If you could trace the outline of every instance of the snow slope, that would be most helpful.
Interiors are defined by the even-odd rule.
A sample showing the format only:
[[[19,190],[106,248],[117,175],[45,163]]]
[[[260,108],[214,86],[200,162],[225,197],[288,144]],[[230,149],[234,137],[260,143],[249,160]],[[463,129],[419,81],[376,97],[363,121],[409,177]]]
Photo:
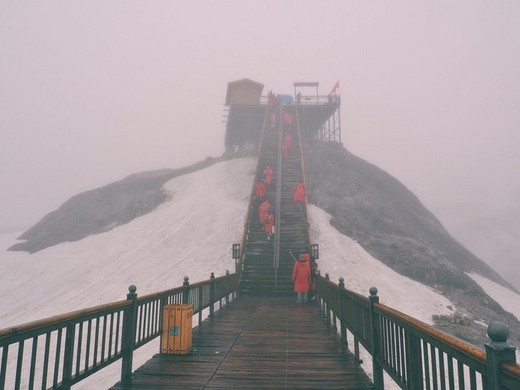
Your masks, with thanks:
[[[482,276],[474,273],[470,273],[472,274],[468,274],[471,278],[481,286],[488,295],[501,305],[503,309],[509,312],[515,316],[520,321],[520,295],[506,288],[505,287]]]
[[[319,268],[322,275],[329,273],[331,279],[337,283],[340,276],[344,278],[346,288],[365,296],[369,296],[369,288],[373,286],[378,288],[380,302],[411,315],[425,323],[432,324],[432,314],[450,314],[454,312],[447,307],[454,305],[439,292],[399,274],[369,254],[356,242],[350,238],[341,234],[329,223],[331,216],[317,206],[309,205],[309,214],[312,241],[319,243],[320,253]]]
[[[250,158],[220,163],[189,175],[180,176],[167,183],[166,187],[172,194],[171,200],[150,213],[105,233],[90,236],[80,241],[61,244],[30,255],[24,252],[8,252],[4,250],[13,242],[13,234],[1,241],[3,247],[0,256],[0,295],[5,298],[0,301],[0,328],[65,312],[125,298],[129,284],[136,284],[139,296],[180,285],[187,274],[192,282],[208,279],[212,271],[218,276],[224,274],[227,269],[234,271],[234,262],[231,256],[231,243],[240,242],[255,168],[255,161]]]
[[[118,300],[125,299],[128,285],[135,284],[140,295],[180,286],[186,274],[194,282],[208,279],[212,271],[217,277],[235,269],[230,247],[241,240],[249,196],[252,188],[256,159],[247,158],[221,162],[200,171],[172,179],[164,186],[172,194],[171,199],[150,213],[105,233],[91,236],[77,242],[61,244],[31,255],[23,252],[7,252],[6,248],[12,245],[19,233],[0,236],[0,324],[2,328],[78,309]],[[438,292],[396,273],[363,250],[357,243],[330,226],[330,215],[310,204],[309,211],[312,242],[320,245],[319,267],[322,273],[328,272],[335,282],[341,276],[345,278],[346,287],[367,296],[369,288],[373,286],[379,288],[380,301],[430,324],[432,314],[449,314],[451,303]],[[119,364],[103,370],[75,387],[75,389],[106,388],[119,380]],[[158,345],[153,343],[138,350],[134,359],[134,369],[158,351]]]

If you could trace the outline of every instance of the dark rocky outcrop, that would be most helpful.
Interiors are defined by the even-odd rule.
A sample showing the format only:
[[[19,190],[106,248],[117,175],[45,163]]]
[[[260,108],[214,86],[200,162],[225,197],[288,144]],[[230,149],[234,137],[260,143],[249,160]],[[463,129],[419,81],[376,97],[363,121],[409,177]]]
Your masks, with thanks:
[[[505,280],[453,238],[445,229],[437,218],[422,205],[418,198],[397,180],[379,168],[355,156],[336,143],[315,143],[308,145],[304,154],[307,184],[310,189],[310,201],[332,215],[331,224],[344,234],[356,240],[373,255],[400,273],[427,285],[434,287],[438,285],[454,288],[468,285],[464,272],[476,272],[507,287],[512,288]]]
[[[466,274],[474,272],[513,290],[512,286],[486,264],[475,256],[450,235],[435,216],[424,207],[416,196],[392,176],[375,166],[353,155],[339,144],[307,141],[304,152],[305,170],[310,202],[323,209],[331,215],[331,224],[340,232],[354,239],[373,256],[401,274],[443,292],[462,312],[456,313],[454,318],[458,316],[486,322],[499,320],[508,324],[520,344],[520,324],[513,316],[502,309],[500,305],[485,294],[481,287]],[[478,345],[487,340],[484,327],[474,323],[469,327],[466,320],[461,322],[453,318],[437,317],[437,326]]]
[[[190,166],[178,169],[165,169],[134,174],[119,181],[100,188],[78,194],[67,201],[56,210],[47,215],[35,225],[22,234],[18,239],[23,241],[12,246],[7,250],[16,251],[25,251],[33,253],[63,242],[77,241],[90,235],[109,230],[119,225],[125,224],[153,210],[168,198],[168,194],[163,191],[163,184],[175,177],[193,172],[213,164],[221,159],[208,158],[203,161]]]

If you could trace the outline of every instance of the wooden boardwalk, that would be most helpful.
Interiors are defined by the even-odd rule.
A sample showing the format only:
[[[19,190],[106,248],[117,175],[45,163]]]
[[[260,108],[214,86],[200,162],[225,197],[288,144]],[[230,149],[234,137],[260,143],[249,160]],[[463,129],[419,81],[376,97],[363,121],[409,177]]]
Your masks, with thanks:
[[[192,351],[185,355],[156,355],[136,371],[131,385],[116,384],[112,390],[171,389],[364,389],[372,389],[372,383],[351,355],[342,353],[337,334],[329,327],[321,316],[319,304],[296,304],[294,297],[259,297],[241,296],[218,312],[212,320],[206,319],[201,326],[193,329]]]

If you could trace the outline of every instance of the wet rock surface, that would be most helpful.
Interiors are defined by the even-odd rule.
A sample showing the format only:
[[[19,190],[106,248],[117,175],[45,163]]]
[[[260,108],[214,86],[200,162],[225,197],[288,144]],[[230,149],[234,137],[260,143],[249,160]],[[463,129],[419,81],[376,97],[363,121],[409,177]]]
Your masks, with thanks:
[[[304,161],[309,201],[332,215],[331,224],[342,233],[354,239],[373,256],[401,274],[443,292],[456,306],[453,316],[434,318],[436,327],[480,347],[489,340],[487,336],[487,324],[494,321],[504,322],[511,330],[510,343],[520,346],[520,324],[513,315],[503,310],[500,305],[488,296],[467,274],[474,272],[514,290],[503,278],[464,247],[450,235],[435,216],[424,207],[416,196],[392,176],[375,166],[353,155],[337,143],[307,142],[304,147]]]

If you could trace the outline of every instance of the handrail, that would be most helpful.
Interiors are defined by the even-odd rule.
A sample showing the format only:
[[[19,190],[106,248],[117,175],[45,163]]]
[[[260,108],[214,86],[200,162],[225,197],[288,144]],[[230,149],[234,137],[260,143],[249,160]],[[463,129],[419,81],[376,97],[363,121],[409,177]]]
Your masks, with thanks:
[[[269,115],[269,110],[266,109],[265,112],[260,139],[257,151],[257,162],[255,179],[253,182],[250,194],[248,207],[242,235],[241,245],[240,250],[240,257],[236,272],[241,274],[242,270],[244,251],[246,241],[249,230],[249,224],[251,212],[253,201],[254,188],[256,183],[258,179],[258,175],[260,171],[260,155],[266,126],[268,121]]]
[[[303,183],[305,187],[305,206],[307,222],[308,224],[308,190],[306,180],[305,169],[303,155],[303,145],[301,137],[301,132],[299,115],[298,104],[295,111],[296,115],[296,124],[298,136],[299,144],[300,155],[301,165],[302,169]],[[311,242],[311,238],[310,229],[307,230],[308,236],[308,242],[310,246]],[[310,247],[309,250],[310,252]]]
[[[336,104],[340,104],[340,95],[302,95],[300,101],[294,101],[292,105],[298,106],[299,105],[319,105]],[[268,95],[261,95],[259,103],[262,105],[268,105]]]
[[[121,377],[122,382],[128,382],[131,377],[133,351],[162,334],[162,316],[164,305],[171,303],[189,303],[193,305],[193,314],[199,314],[199,325],[202,320],[202,312],[209,308],[209,316],[213,316],[216,303],[222,308],[224,298],[226,304],[235,297],[239,284],[239,273],[228,274],[215,278],[212,273],[210,279],[190,285],[187,276],[182,286],[138,297],[135,286],[130,286],[126,300],[100,305],[55,316],[0,330],[0,390],[8,388],[21,389],[19,388],[67,389],[96,372],[120,359],[123,359]]]
[[[21,337],[28,332],[33,332],[43,328],[51,328],[60,323],[77,319],[83,318],[113,309],[119,309],[127,307],[130,304],[125,300],[120,301],[107,304],[101,305],[91,308],[79,310],[60,315],[50,317],[26,323],[16,326],[4,329],[0,329],[0,340],[6,337],[15,337],[13,336]]]
[[[283,130],[283,106],[279,105],[278,122],[278,135],[277,158],[277,170],[276,193],[276,199],[275,222],[276,230],[274,246],[273,261],[273,267],[275,270],[275,290],[277,289],[278,279],[278,271],[280,262],[279,258],[281,231],[281,223],[280,219],[281,211],[281,194],[282,172],[282,156]]]
[[[491,330],[494,324],[490,325],[488,332],[492,340],[486,347],[485,351],[436,329],[412,317],[380,303],[376,288],[371,288],[371,294],[368,298],[346,289],[342,277],[337,284],[331,282],[327,273],[324,278],[318,274],[317,291],[322,307],[322,311],[328,322],[335,327],[339,323],[342,347],[348,348],[347,331],[354,336],[355,357],[359,360],[359,344],[361,344],[372,357],[372,367],[375,389],[384,389],[383,370],[393,379],[401,389],[415,390],[444,388],[455,389],[455,381],[462,390],[467,384],[472,389],[482,388],[488,390],[507,390],[520,389],[520,365],[516,363],[514,348],[508,345],[504,338],[504,334],[508,334],[499,323],[498,330]]]

